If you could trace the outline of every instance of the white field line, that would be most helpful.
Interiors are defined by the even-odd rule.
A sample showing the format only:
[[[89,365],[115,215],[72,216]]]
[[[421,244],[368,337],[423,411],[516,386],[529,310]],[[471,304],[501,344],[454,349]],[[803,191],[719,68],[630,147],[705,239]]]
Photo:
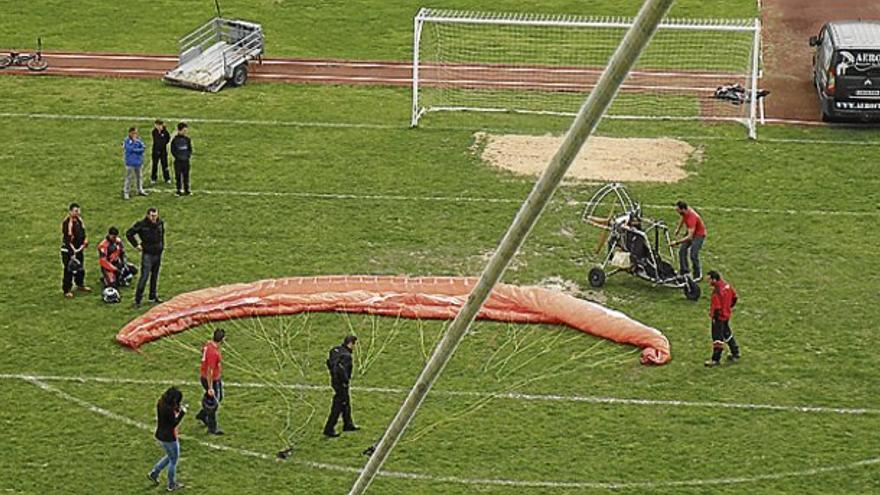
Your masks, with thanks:
[[[355,129],[404,130],[409,128],[409,124],[371,124],[367,123],[306,121],[263,119],[234,119],[187,117],[169,117],[164,120],[184,120],[192,122],[226,125],[274,126]],[[32,119],[59,120],[74,120],[119,121],[123,122],[146,121],[152,122],[155,117],[144,116],[40,113],[8,112],[0,112],[0,117]],[[764,143],[861,146],[880,146],[880,140],[870,141],[815,139],[781,138],[761,138],[760,142]],[[742,138],[733,138],[718,136],[696,136],[663,136],[686,140],[725,141],[746,141]],[[423,128],[422,132],[434,130],[440,131],[455,130],[469,131],[484,130],[494,130],[485,128],[472,126],[440,126]],[[509,129],[499,129],[506,132],[517,132]]]
[[[310,199],[367,201],[393,201],[468,203],[484,203],[521,204],[523,199],[455,196],[416,196],[394,195],[373,195],[328,193],[261,191],[209,190],[198,190],[196,194],[260,197],[292,197]],[[822,216],[873,217],[880,216],[880,211],[818,210],[778,209],[749,208],[743,207],[701,206],[699,210],[768,215],[799,215]],[[642,204],[642,208],[659,210],[672,208],[672,205]],[[586,206],[589,201],[578,201],[556,200],[574,206]],[[151,193],[174,193],[169,189],[148,189]]]
[[[828,466],[799,471],[779,472],[760,475],[727,478],[679,480],[673,481],[607,482],[500,479],[496,478],[469,478],[449,476],[434,476],[429,474],[397,471],[380,471],[379,475],[384,477],[440,483],[471,485],[505,486],[517,488],[602,489],[612,490],[627,489],[650,489],[666,487],[705,486],[740,484],[809,476],[870,466],[880,463],[880,456],[836,466]],[[22,378],[22,380],[58,397],[69,403],[78,405],[89,411],[148,432],[154,430],[151,426],[105,409],[63,391],[36,377]],[[214,450],[232,452],[246,456],[266,460],[274,460],[273,456],[255,451],[213,443],[181,434],[181,438]],[[287,461],[317,469],[350,473],[359,473],[361,469],[346,466],[303,460],[294,458]]]
[[[600,404],[643,406],[660,406],[698,408],[710,408],[775,411],[797,413],[823,413],[857,415],[880,415],[880,409],[862,408],[851,408],[803,405],[798,406],[766,404],[736,403],[711,401],[694,401],[623,398],[591,396],[480,392],[476,391],[453,391],[435,390],[432,394],[451,397],[488,398],[532,402],[566,402]],[[183,382],[171,380],[155,380],[86,376],[73,376],[18,374],[0,374],[0,379],[52,381],[117,385],[133,384],[142,385],[176,385],[199,386],[199,382]],[[398,395],[405,395],[409,389],[374,387],[351,387],[356,392]],[[293,390],[314,391],[323,391],[330,390],[329,386],[302,384],[281,384],[280,387]],[[270,388],[268,384],[249,382],[230,382],[223,385],[234,388]]]

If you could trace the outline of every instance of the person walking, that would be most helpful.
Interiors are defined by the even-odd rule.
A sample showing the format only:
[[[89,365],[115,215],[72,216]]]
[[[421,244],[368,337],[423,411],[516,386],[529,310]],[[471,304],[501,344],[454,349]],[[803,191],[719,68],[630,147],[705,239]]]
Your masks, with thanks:
[[[151,179],[151,184],[156,184],[158,177],[158,166],[161,161],[163,179],[166,184],[171,182],[168,163],[168,145],[171,139],[170,134],[166,128],[164,123],[161,119],[157,119],[154,123],[154,127],[152,131],[152,156]]]
[[[159,477],[160,473],[167,467],[167,491],[177,491],[185,486],[175,480],[180,451],[178,437],[178,427],[186,413],[186,408],[181,403],[184,395],[175,387],[170,387],[159,399],[156,406],[157,412],[157,427],[155,433],[155,437],[159,442],[164,450],[165,454],[153,467],[147,474],[148,479],[155,485],[160,484]]]
[[[144,218],[136,222],[126,231],[126,236],[130,244],[137,250],[141,252],[141,267],[140,276],[136,288],[135,299],[133,305],[136,309],[140,306],[147,281],[149,278],[149,301],[156,303],[162,302],[157,293],[157,288],[159,273],[164,245],[164,238],[165,230],[163,220],[159,217],[158,210],[154,207],[149,207]]]
[[[91,288],[85,285],[84,250],[89,244],[81,214],[80,206],[76,203],[70,203],[68,210],[68,214],[62,222],[61,226],[62,238],[61,249],[60,249],[63,268],[62,290],[65,298],[74,298],[72,290],[74,283],[81,292],[90,292]]]
[[[225,434],[218,426],[216,413],[223,398],[222,369],[221,360],[222,362],[221,346],[225,340],[225,331],[219,328],[214,331],[212,338],[203,345],[200,369],[200,381],[205,393],[202,402],[202,408],[196,416],[208,429],[209,433],[216,435]]]
[[[330,413],[324,428],[323,434],[329,438],[341,436],[334,430],[341,414],[343,418],[343,432],[356,431],[360,429],[353,421],[352,417],[349,390],[349,385],[353,370],[352,355],[358,338],[352,334],[345,337],[342,344],[331,349],[328,360],[326,362],[330,375],[331,383],[334,393]]]
[[[729,324],[732,314],[732,310],[737,302],[737,294],[732,285],[725,281],[717,271],[709,271],[708,275],[713,289],[709,313],[712,323],[711,330],[713,342],[713,352],[710,360],[705,362],[705,366],[710,367],[719,366],[725,343],[729,346],[730,354],[727,359],[731,362],[737,362],[740,358],[740,350]]]
[[[136,186],[138,195],[143,197],[147,195],[143,188],[142,179],[142,168],[144,156],[145,146],[139,137],[136,126],[129,128],[128,137],[124,140],[123,144],[125,171],[123,190],[123,199],[126,200],[130,199],[130,188],[133,180]]]
[[[191,140],[188,135],[188,125],[184,122],[180,122],[177,126],[177,133],[171,142],[171,152],[174,158],[174,163],[176,186],[176,193],[178,196],[191,194],[190,187],[190,161],[193,150]]]
[[[692,274],[694,280],[700,280],[702,275],[699,254],[706,237],[706,228],[699,214],[684,201],[678,201],[676,204],[676,211],[682,217],[674,232],[673,237],[677,237],[683,226],[687,232],[686,236],[673,242],[671,247],[680,246],[679,253],[680,273],[683,275],[691,272],[688,266],[688,258],[690,258],[693,270]]]

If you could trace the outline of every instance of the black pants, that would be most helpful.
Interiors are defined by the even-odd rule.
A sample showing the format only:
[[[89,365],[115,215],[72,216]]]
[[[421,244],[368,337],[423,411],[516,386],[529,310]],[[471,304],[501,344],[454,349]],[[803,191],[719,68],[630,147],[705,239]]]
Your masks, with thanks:
[[[157,299],[157,287],[159,272],[161,264],[161,254],[149,254],[143,253],[141,257],[141,268],[140,277],[136,288],[135,299],[135,303],[138,304],[142,301],[143,294],[148,278],[150,282],[149,295],[149,299]]]
[[[351,408],[348,385],[333,384],[334,394],[330,413],[324,429],[325,434],[334,432],[337,422],[341,414],[343,418],[344,427],[353,427],[354,423],[352,419]]]
[[[157,179],[158,173],[158,165],[161,161],[163,178],[166,182],[170,181],[170,175],[169,171],[167,150],[152,150],[152,158],[151,179],[154,183]]]
[[[186,193],[190,192],[190,162],[187,160],[175,160],[174,163],[177,192],[182,192]]]
[[[739,357],[740,353],[739,347],[733,335],[729,325],[729,321],[713,319],[712,324],[713,351],[712,358],[713,361],[719,361],[723,351],[723,345],[726,343],[729,347],[731,355],[735,357]]]
[[[65,294],[71,291],[74,281],[77,287],[83,287],[84,285],[85,274],[84,265],[84,255],[82,250],[76,253],[75,257],[84,268],[75,274],[68,270],[68,265],[71,258],[69,251],[70,248],[62,247],[61,254],[63,269],[63,274],[62,289]]]
[[[217,431],[217,412],[219,409],[220,402],[222,402],[223,396],[223,389],[222,380],[216,378],[213,383],[214,396],[217,402],[217,408],[211,411],[202,408],[196,416],[197,419],[203,421],[211,432]],[[207,393],[208,387],[207,378],[201,377],[200,381],[205,392]]]

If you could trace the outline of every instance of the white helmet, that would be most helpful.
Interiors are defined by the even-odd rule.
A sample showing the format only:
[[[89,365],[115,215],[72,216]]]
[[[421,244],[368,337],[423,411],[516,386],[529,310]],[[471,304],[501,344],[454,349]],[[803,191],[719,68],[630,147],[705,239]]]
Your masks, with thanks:
[[[121,297],[119,293],[116,288],[110,287],[105,287],[102,292],[102,298],[105,303],[118,303],[121,301]]]

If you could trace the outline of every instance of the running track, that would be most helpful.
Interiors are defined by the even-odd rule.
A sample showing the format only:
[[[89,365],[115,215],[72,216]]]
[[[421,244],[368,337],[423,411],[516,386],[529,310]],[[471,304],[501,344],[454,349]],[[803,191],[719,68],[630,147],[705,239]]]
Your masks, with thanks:
[[[424,86],[490,89],[502,88],[569,92],[587,90],[595,86],[601,73],[601,68],[535,66],[521,67],[498,65],[458,65],[439,71],[436,67],[426,66],[421,68],[420,77]],[[264,59],[262,64],[251,64],[251,81],[320,84],[410,86],[412,82],[412,70],[410,62],[298,59]],[[42,73],[34,73],[21,68],[0,69],[0,74],[55,75],[97,77],[160,78],[176,65],[177,57],[172,55],[142,55],[110,53],[45,52],[43,56],[49,60],[50,68]],[[662,92],[710,97],[715,88],[739,80],[733,75],[720,73],[647,71],[631,73],[621,89],[626,92]]]

